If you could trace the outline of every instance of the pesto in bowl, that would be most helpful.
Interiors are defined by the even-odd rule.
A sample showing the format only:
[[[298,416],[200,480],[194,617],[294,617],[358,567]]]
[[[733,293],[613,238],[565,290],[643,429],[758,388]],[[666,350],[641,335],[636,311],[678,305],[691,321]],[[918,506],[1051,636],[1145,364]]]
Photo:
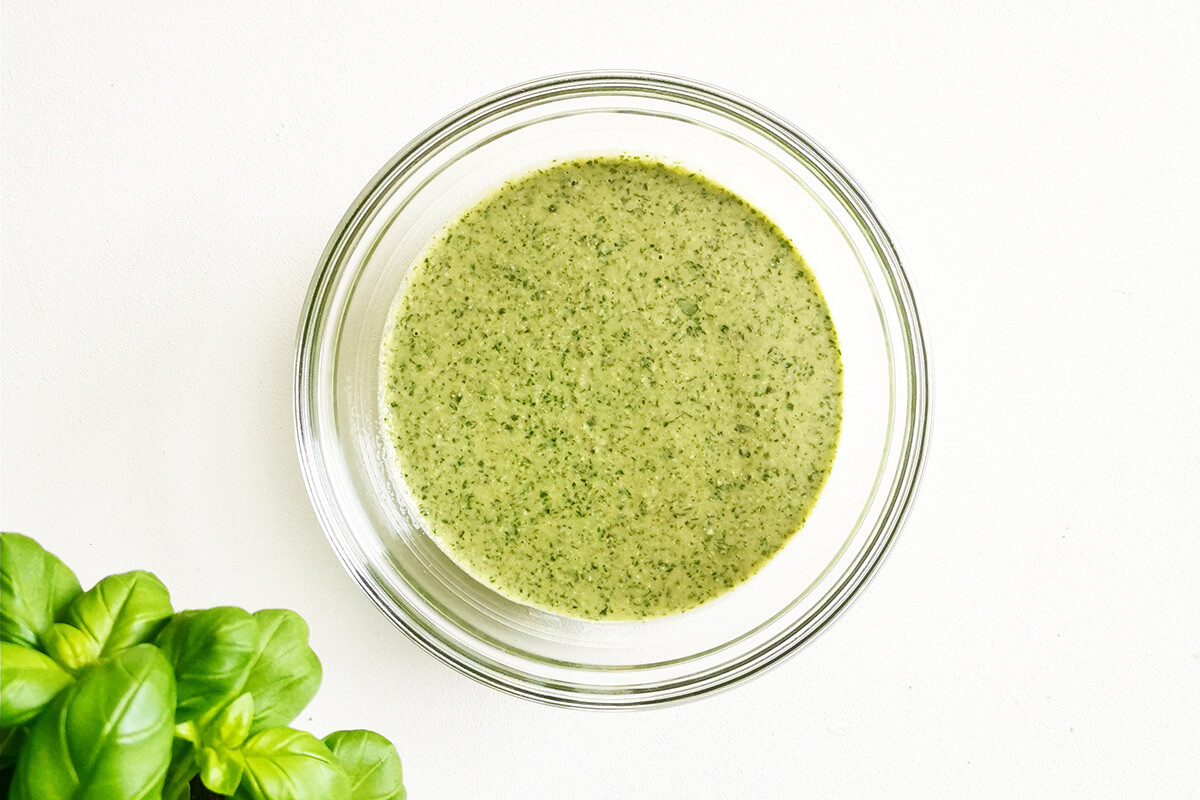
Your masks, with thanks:
[[[743,98],[679,77],[622,71],[551,76],[496,92],[448,116],[412,140],[371,180],[349,208],[321,256],[300,321],[295,390],[296,438],[302,472],[317,517],[342,565],[377,607],[420,647],[471,678],[515,695],[557,705],[605,709],[642,707],[699,697],[759,674],[816,639],[857,597],[884,560],[910,508],[925,457],[929,414],[929,377],[919,315],[895,246],[861,189],[829,154],[787,121]]]
[[[644,618],[688,610],[744,582],[799,529],[830,472],[841,422],[842,364],[833,322],[815,279],[795,247],[773,223],[737,195],[697,174],[639,157],[601,157],[561,162],[506,183],[445,228],[418,261],[400,294],[381,347],[382,418],[401,473],[437,543],[468,572],[514,600],[573,617],[615,620]]]

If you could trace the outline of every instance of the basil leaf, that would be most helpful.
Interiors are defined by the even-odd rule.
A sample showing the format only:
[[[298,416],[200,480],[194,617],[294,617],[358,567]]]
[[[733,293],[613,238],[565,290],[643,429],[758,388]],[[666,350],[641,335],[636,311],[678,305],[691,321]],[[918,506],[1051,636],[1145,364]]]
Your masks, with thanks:
[[[219,607],[206,610],[188,610],[176,614],[158,636],[156,642],[174,668],[177,681],[177,705],[175,718],[177,723],[195,720],[206,714],[216,712],[239,695],[259,649],[260,635],[258,620],[241,608]]]
[[[78,629],[66,623],[56,623],[41,637],[44,652],[71,674],[75,675],[85,667],[98,661],[100,656],[100,644]]]
[[[251,732],[286,725],[292,721],[314,697],[320,684],[322,673],[320,661],[308,645],[308,626],[298,614],[290,610],[269,609],[256,612],[253,616],[258,622],[260,631],[259,650],[239,691],[248,691],[253,695],[254,713]]]
[[[237,800],[325,800],[329,798],[345,798],[349,784],[347,775],[326,746],[309,733],[282,727],[272,727],[259,732],[248,740],[240,750],[245,767],[241,782],[233,797]]]
[[[209,746],[223,748],[236,748],[244,743],[249,733],[254,713],[253,697],[248,691],[229,704],[203,729],[203,743]]]
[[[222,748],[205,747],[199,751],[200,777],[206,788],[219,795],[233,795],[241,781],[245,768],[245,763],[239,751]]]
[[[12,728],[26,723],[33,719],[64,689],[73,682],[73,678],[48,656],[36,650],[8,642],[0,642],[0,728]]]
[[[129,647],[153,640],[173,613],[166,587],[152,574],[142,570],[105,577],[90,590],[76,597],[67,607],[63,615],[63,622],[80,631],[95,645],[98,652],[97,661],[110,657]]]
[[[325,737],[323,741],[348,774],[351,785],[348,800],[405,800],[406,796],[403,780],[401,760],[393,744],[380,734],[366,730],[337,731]]]
[[[31,727],[27,743],[19,758],[11,789],[12,800],[149,800],[160,797],[170,758],[175,690],[171,667],[155,646],[145,644],[131,647],[86,671],[78,682],[62,693]]]
[[[72,571],[59,559],[45,550],[34,540],[16,533],[1,533],[0,538],[0,640],[35,648],[39,647],[39,638],[57,621],[65,606],[81,592],[79,583]]]

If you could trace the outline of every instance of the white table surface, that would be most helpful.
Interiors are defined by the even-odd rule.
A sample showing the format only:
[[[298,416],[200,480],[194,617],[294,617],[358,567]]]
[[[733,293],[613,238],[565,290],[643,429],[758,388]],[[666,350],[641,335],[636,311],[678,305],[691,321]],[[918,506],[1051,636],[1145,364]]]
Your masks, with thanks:
[[[319,696],[297,723],[320,734],[343,727],[375,727],[398,744],[412,798],[1199,796],[1200,786],[1200,338],[1196,321],[1200,216],[1200,13],[1193,2],[834,3],[822,10],[787,1],[707,2],[114,3],[7,0],[3,5],[2,171],[2,526],[36,536],[90,584],[107,573],[147,567],[168,583],[177,606],[294,607],[307,619],[326,673]],[[923,304],[937,383],[932,457],[910,523],[878,579],[830,633],[777,670],[724,694],[672,709],[603,715],[542,707],[481,687],[429,657],[390,626],[340,568],[310,508],[292,446],[291,387],[295,325],[314,264],[343,211],[379,165],[428,124],[488,91],[546,73],[601,67],[645,68],[688,75],[751,97],[791,119],[836,154],[872,195],[898,241]]]

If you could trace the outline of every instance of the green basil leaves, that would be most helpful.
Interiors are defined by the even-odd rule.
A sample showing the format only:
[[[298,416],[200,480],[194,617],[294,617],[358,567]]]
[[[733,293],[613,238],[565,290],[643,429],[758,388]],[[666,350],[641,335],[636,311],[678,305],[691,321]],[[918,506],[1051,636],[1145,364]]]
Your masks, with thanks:
[[[321,739],[287,726],[314,697],[322,676],[320,661],[308,645],[308,625],[293,611],[270,609],[251,613],[231,606],[174,613],[166,587],[152,573],[137,571],[106,577],[85,593],[68,567],[29,537],[0,533],[0,795],[20,800],[184,800],[203,790],[244,800],[404,800],[400,758],[388,739],[369,731],[342,731]]]

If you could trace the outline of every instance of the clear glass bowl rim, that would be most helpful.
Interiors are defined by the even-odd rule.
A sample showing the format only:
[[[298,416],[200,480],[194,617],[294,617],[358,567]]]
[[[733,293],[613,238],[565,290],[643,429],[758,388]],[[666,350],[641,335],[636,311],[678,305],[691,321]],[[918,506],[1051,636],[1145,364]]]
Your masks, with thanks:
[[[803,131],[772,112],[743,97],[703,83],[668,74],[637,71],[587,71],[547,76],[505,88],[463,107],[424,130],[396,154],[367,184],[339,223],[322,254],[307,293],[297,335],[293,403],[296,444],[304,482],[322,528],[343,567],[383,613],[420,647],[460,672],[507,693],[553,705],[599,709],[647,707],[679,702],[731,687],[781,663],[814,640],[841,616],[874,577],[894,544],[913,503],[928,454],[932,406],[930,365],[917,302],[895,245],[874,206],[845,168]],[[901,398],[904,430],[900,463],[883,513],[857,559],[825,602],[800,624],[735,663],[684,680],[645,689],[632,696],[568,691],[527,680],[504,668],[467,657],[410,620],[383,597],[373,579],[350,558],[345,533],[334,517],[334,500],[325,492],[324,463],[314,431],[313,379],[323,322],[331,311],[328,302],[337,277],[348,265],[345,256],[358,233],[373,217],[379,203],[390,195],[390,188],[425,157],[454,141],[460,133],[508,111],[571,96],[608,93],[616,91],[696,105],[732,118],[768,137],[815,168],[872,242],[903,330],[903,357],[896,362],[905,371],[909,392]]]

